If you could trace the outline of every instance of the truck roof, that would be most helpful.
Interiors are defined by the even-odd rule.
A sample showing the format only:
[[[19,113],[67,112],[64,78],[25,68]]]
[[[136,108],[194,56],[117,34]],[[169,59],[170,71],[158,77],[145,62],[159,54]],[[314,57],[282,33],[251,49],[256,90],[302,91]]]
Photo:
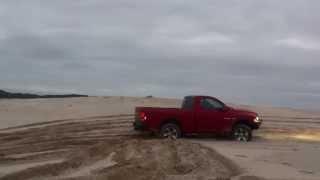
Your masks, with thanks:
[[[212,96],[202,95],[188,95],[184,97],[194,97],[192,98],[197,97],[203,97],[201,98],[207,97],[211,97],[216,99],[216,98]]]

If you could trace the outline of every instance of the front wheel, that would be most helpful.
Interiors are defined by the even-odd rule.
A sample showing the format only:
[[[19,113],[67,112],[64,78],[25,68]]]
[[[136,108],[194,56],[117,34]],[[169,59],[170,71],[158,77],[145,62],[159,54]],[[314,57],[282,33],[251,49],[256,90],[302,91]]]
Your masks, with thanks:
[[[181,131],[179,126],[175,124],[171,123],[166,123],[168,124],[164,124],[161,128],[160,132],[160,136],[164,138],[176,139],[181,137]]]
[[[238,141],[242,141],[246,142],[251,140],[252,136],[252,129],[248,126],[244,124],[237,124],[233,129],[232,133],[233,139],[237,140]]]

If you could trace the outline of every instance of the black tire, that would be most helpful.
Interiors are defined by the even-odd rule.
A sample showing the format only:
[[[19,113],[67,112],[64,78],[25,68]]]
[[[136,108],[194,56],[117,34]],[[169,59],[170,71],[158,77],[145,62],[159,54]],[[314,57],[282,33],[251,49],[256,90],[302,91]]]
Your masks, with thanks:
[[[162,126],[160,131],[160,135],[163,139],[164,138],[176,139],[181,137],[181,131],[180,127],[176,124],[172,123],[167,123],[163,125]]]
[[[234,140],[246,142],[249,141],[251,141],[252,137],[252,130],[248,125],[244,124],[239,124],[235,125],[232,132],[232,136]]]

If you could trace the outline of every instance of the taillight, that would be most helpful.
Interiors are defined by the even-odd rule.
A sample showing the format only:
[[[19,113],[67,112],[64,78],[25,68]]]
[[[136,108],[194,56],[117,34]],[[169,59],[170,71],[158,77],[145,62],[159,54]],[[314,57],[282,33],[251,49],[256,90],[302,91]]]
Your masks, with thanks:
[[[140,112],[140,119],[143,121],[147,120],[147,117],[145,113],[144,112]]]

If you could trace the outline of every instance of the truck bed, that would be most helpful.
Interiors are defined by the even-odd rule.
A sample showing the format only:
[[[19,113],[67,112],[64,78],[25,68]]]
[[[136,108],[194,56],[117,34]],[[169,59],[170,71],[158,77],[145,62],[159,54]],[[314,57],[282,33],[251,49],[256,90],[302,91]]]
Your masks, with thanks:
[[[144,123],[147,128],[152,130],[157,131],[159,130],[161,125],[167,120],[171,120],[174,119],[179,120],[183,129],[185,122],[190,120],[191,121],[192,119],[190,115],[191,112],[180,108],[172,108],[152,107],[136,107],[136,114],[135,118],[136,118],[135,122],[139,123],[141,120],[139,113],[144,112],[147,118],[147,119]]]

